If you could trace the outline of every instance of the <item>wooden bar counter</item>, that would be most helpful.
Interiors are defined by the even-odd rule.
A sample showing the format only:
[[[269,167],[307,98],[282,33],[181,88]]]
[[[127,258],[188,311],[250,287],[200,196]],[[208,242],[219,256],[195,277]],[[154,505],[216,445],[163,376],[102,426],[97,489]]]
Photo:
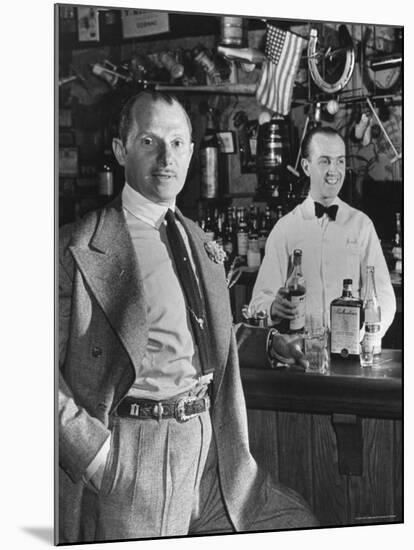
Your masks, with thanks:
[[[275,479],[297,490],[309,502],[322,525],[329,526],[399,522],[403,522],[402,495],[402,354],[400,350],[383,350],[379,368],[362,369],[357,361],[332,360],[329,374],[306,373],[296,368],[271,369],[269,365],[253,365],[251,359],[247,365],[240,353],[241,373],[247,406],[251,449],[257,461],[269,470]]]

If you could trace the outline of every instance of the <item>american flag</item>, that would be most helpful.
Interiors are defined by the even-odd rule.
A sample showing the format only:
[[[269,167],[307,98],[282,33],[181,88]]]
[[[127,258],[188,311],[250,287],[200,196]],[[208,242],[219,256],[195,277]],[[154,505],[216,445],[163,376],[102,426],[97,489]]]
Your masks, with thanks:
[[[262,73],[256,93],[256,97],[259,103],[275,113],[282,115],[286,115],[289,113],[292,96],[295,77],[297,72],[303,47],[305,43],[305,39],[288,31],[282,30],[267,23],[265,53],[267,60],[263,62],[262,69]]]

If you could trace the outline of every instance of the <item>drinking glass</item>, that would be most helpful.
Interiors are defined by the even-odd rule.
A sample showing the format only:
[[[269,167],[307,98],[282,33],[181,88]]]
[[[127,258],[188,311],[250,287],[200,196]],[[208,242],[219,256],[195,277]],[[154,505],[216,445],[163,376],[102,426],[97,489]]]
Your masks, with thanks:
[[[374,347],[371,342],[367,342],[365,337],[360,344],[360,364],[362,368],[372,367],[374,362]]]
[[[328,330],[323,321],[323,317],[322,312],[317,312],[307,316],[306,321],[304,339],[304,352],[309,365],[306,371],[316,373],[326,373],[329,367]]]

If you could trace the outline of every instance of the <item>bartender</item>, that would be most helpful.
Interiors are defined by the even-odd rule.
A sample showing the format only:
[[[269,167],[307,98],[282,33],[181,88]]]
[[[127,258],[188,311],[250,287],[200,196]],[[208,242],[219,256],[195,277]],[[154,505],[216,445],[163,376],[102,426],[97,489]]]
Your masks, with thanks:
[[[305,137],[302,144],[302,169],[310,179],[310,189],[308,197],[300,204],[276,223],[267,240],[264,258],[254,287],[250,307],[253,311],[266,310],[271,323],[276,325],[283,319],[293,319],[297,308],[287,298],[284,286],[291,264],[294,249],[301,249],[303,274],[306,282],[307,298],[306,304],[307,312],[321,315],[326,325],[329,325],[330,302],[341,295],[343,279],[352,278],[354,293],[364,297],[366,282],[366,266],[374,266],[377,296],[381,307],[381,336],[383,336],[392,322],[396,311],[396,301],[388,270],[381,246],[373,224],[368,216],[339,199],[338,195],[344,182],[346,170],[346,154],[344,140],[336,130],[330,127],[315,127]]]

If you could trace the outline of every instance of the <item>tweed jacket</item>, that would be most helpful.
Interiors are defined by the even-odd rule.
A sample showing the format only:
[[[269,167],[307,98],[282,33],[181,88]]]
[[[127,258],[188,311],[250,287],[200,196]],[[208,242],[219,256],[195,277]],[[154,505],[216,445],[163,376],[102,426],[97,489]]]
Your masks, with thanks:
[[[82,541],[82,508],[85,504],[83,474],[110,432],[109,417],[131,386],[146,349],[148,329],[140,268],[140,259],[136,257],[123,214],[121,202],[120,197],[104,209],[87,214],[82,220],[61,228],[59,259],[59,370],[57,426],[59,444],[58,455],[59,469],[59,544]],[[238,356],[223,266],[213,261],[205,251],[205,233],[193,222],[176,212],[187,234],[199,277],[206,299],[207,317],[211,333],[211,348],[215,365],[211,415],[214,437],[217,449],[219,475],[225,503],[235,529],[245,531],[263,506],[265,498],[262,489],[265,478],[249,451],[246,411],[239,370]]]

